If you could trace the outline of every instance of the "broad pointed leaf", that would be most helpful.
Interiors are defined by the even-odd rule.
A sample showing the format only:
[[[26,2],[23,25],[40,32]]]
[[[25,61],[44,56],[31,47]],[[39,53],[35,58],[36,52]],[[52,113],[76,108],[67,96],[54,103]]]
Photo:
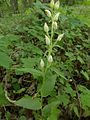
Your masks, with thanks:
[[[8,69],[9,68],[11,63],[12,63],[12,59],[6,54],[4,52],[0,52],[0,66],[2,66]]]
[[[42,72],[33,68],[17,68],[16,71],[19,72],[30,73],[34,75],[35,76],[41,76]]]
[[[44,82],[41,89],[41,93],[43,97],[45,97],[49,95],[50,95],[50,94],[54,88],[56,80],[57,75],[56,77],[56,75],[52,75],[51,77]]]
[[[15,104],[24,108],[35,110],[37,110],[41,109],[41,102],[39,98],[35,98],[33,99],[29,96],[24,96],[24,97],[16,101]]]

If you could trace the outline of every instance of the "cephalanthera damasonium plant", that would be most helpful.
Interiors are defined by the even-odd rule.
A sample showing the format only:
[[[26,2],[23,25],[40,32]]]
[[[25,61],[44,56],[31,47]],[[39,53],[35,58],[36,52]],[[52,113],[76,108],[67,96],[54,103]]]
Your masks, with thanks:
[[[59,40],[60,42],[64,35],[64,32],[63,34],[59,34],[56,39],[54,39],[54,35],[56,31],[58,28],[58,21],[60,12],[58,12],[59,6],[59,1],[55,2],[53,1],[55,0],[51,0],[50,5],[50,10],[45,10],[46,15],[50,18],[51,26],[49,27],[48,23],[45,22],[44,26],[45,36],[45,41],[47,49],[44,56],[46,57],[46,61],[44,62],[45,59],[43,58],[41,59],[40,64],[41,69],[43,74],[42,73],[43,79],[42,83],[43,82],[42,86],[43,86],[43,84],[45,83],[46,77],[46,73],[48,69],[49,71],[50,67],[54,61],[52,54],[53,54],[53,47],[55,47],[55,46]],[[43,98],[42,100],[43,96],[42,91],[42,87],[41,88],[41,97],[42,107],[43,105]],[[49,88],[49,85],[48,86]]]
[[[40,66],[44,73],[45,74],[47,68],[48,68],[52,65],[50,64],[54,61],[53,60],[52,52],[53,46],[54,48],[58,41],[59,41],[63,38],[64,34],[65,33],[61,34],[60,34],[56,37],[58,38],[54,40],[54,34],[58,27],[58,22],[57,24],[60,12],[57,12],[59,8],[60,3],[58,2],[60,1],[54,2],[54,0],[51,0],[50,4],[50,8],[52,9],[48,10],[45,10],[46,15],[50,18],[51,22],[51,27],[48,26],[48,23],[45,22],[44,26],[44,30],[46,34],[45,35],[45,40],[47,48],[47,52],[45,53],[47,53],[46,58],[47,56],[47,61],[46,66],[43,59],[43,57],[40,62]]]

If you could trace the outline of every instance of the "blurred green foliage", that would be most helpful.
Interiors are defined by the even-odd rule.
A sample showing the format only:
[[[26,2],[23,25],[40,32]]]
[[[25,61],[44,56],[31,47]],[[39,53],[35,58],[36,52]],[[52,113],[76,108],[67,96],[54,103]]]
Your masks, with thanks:
[[[25,120],[31,117],[36,120],[41,120],[41,115],[40,111],[33,111],[41,109],[41,105],[40,96],[41,95],[37,96],[38,91],[42,83],[40,75],[42,74],[39,68],[39,63],[45,51],[45,44],[43,26],[45,21],[49,21],[44,12],[48,7],[47,3],[44,4],[39,1],[34,3],[33,7],[27,9],[23,12],[16,14],[11,14],[8,7],[4,8],[6,6],[5,2],[0,8],[4,13],[0,19],[0,78],[0,119],[4,119],[6,120],[10,119],[12,113],[15,120],[16,118],[20,119]],[[44,103],[42,111],[43,116],[45,120],[56,119],[58,118],[59,120],[63,118],[68,120],[73,119],[86,119],[88,116],[90,119],[90,103],[89,105],[90,97],[90,39],[90,1],[88,0],[87,1],[79,2],[76,1],[73,6],[63,5],[64,1],[61,1],[62,5],[59,9],[60,13],[61,12],[58,23],[58,29],[55,34],[55,39],[58,34],[63,33],[65,34],[63,39],[58,46],[58,50],[54,49],[53,51],[54,61],[53,65],[47,73],[47,80],[43,86],[42,91],[43,97],[45,97],[43,100]],[[15,105],[9,103],[5,96],[5,90],[9,91],[8,92],[8,96],[12,99],[16,99]],[[26,109],[18,108],[20,106]],[[30,115],[25,114],[30,112]],[[17,105],[17,107],[14,106]]]

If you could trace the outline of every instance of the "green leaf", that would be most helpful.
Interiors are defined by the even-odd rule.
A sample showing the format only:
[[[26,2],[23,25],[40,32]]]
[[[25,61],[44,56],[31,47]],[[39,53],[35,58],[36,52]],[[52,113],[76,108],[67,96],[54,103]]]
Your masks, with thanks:
[[[41,107],[41,102],[39,98],[35,98],[33,99],[29,96],[24,96],[24,97],[16,101],[15,104],[24,108],[35,110],[37,110],[41,109],[42,105]]]
[[[86,109],[86,107],[90,108],[90,95],[88,94],[83,94],[83,92],[80,96],[80,98],[81,104],[83,109]]]
[[[62,72],[58,69],[54,67],[52,67],[51,70],[53,71],[62,78],[66,80],[67,80],[64,76]]]
[[[11,119],[11,115],[10,112],[5,112],[5,114],[6,120],[10,120]]]
[[[18,119],[21,120],[26,120],[26,117],[24,116],[22,116]]]
[[[80,93],[80,101],[83,109],[86,109],[86,107],[90,108],[90,90],[85,87],[86,86],[79,85],[77,86],[79,91],[80,91],[81,95]]]
[[[23,67],[26,68],[31,68],[35,66],[35,65],[39,63],[40,59],[38,58],[32,58],[28,57],[30,58],[22,58],[21,60],[23,64]]]
[[[34,29],[30,29],[28,32],[29,34],[35,38],[40,39],[38,40],[43,41],[43,32],[41,28],[39,28],[39,30],[36,26]],[[36,31],[38,30],[41,32]],[[36,28],[36,30],[35,29]]]
[[[65,55],[68,56],[71,61],[77,60],[76,59],[73,53],[71,52],[66,52]]]
[[[84,113],[83,114],[85,117],[90,116],[90,109],[88,107],[84,107]]]
[[[52,109],[55,108],[60,104],[61,104],[61,101],[57,99],[55,99],[55,100],[45,106],[42,111],[43,112],[43,116],[47,118],[47,116],[48,118],[50,114]]]
[[[19,42],[20,37],[16,35],[11,34],[4,36],[0,38],[0,48],[1,46],[8,47],[8,45],[9,45],[13,42]]]
[[[57,75],[56,77],[56,75],[53,75],[51,76],[47,79],[45,80],[42,86],[41,91],[42,96],[45,97],[49,95],[50,95],[50,94],[54,88],[56,80]]]
[[[2,84],[0,84],[0,106],[6,105],[9,104],[8,100],[6,99],[4,90]]]
[[[7,54],[11,52],[10,51],[11,47],[9,47],[13,45],[14,42],[15,45],[20,42],[20,37],[18,35],[10,34],[6,34],[8,35],[4,35],[3,37],[0,37],[0,51],[2,51]]]
[[[73,97],[77,96],[76,95],[76,91],[72,89],[71,85],[67,83],[65,88],[65,92],[69,94]]]
[[[33,76],[41,76],[42,72],[38,70],[31,68],[18,68],[17,67],[16,72],[20,72],[29,73],[33,74]]]
[[[3,52],[0,51],[0,66],[2,66],[6,68],[6,69],[10,68],[10,64],[12,64],[12,61],[8,55]]]
[[[83,59],[79,56],[78,55],[77,60],[80,60],[78,61],[82,64],[84,64],[84,63]]]
[[[78,118],[79,116],[79,114],[78,109],[75,105],[73,108],[73,110],[77,116]]]
[[[42,51],[39,47],[36,46],[31,43],[27,43],[23,45],[25,46],[21,48],[26,51],[31,52],[38,55],[42,55],[43,52]]]
[[[60,112],[59,109],[55,108],[54,107],[51,111],[51,113],[47,120],[57,120],[59,113]]]
[[[80,91],[80,94],[82,92],[84,94],[89,94],[90,96],[90,90],[85,87],[86,86],[81,85],[77,85],[78,91]]]
[[[14,92],[18,94],[19,94],[25,91],[27,89],[24,88],[22,88],[16,91]]]
[[[82,70],[81,73],[86,79],[87,80],[89,80],[89,76],[87,72]]]
[[[64,106],[68,106],[67,105],[69,102],[69,96],[65,94],[62,95],[58,96],[57,96],[51,101],[49,102],[51,103],[49,103],[43,108],[42,113],[43,111],[43,116],[48,117],[49,117],[50,114],[52,109],[57,108],[55,107],[59,107],[58,106],[63,104]]]
[[[67,106],[67,105],[69,102],[69,96],[68,95],[63,93],[64,94],[59,95],[58,98],[58,99],[61,103],[62,104],[65,106]]]

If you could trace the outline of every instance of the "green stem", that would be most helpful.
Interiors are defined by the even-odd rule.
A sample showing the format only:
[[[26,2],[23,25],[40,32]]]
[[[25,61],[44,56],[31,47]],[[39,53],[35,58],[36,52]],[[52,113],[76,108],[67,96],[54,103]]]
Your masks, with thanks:
[[[52,21],[51,28],[51,35],[50,37],[49,34],[47,32],[48,38],[49,36],[51,40],[51,43],[48,48],[48,56],[51,55],[53,46],[53,42],[52,44],[54,34],[53,21],[54,14],[52,10],[52,14],[51,21]],[[51,64],[50,62],[49,64],[47,60],[47,63],[46,68],[42,70],[43,76],[42,74],[43,79],[42,83],[43,82],[42,84],[44,84],[45,80],[46,73],[49,68],[50,68]],[[43,97],[41,92],[41,101],[42,105],[41,112],[41,119],[43,120],[43,115],[42,111],[43,107]]]
[[[54,14],[53,10],[52,9],[52,13],[51,22],[52,22],[51,29],[51,46],[52,44],[53,37],[54,33],[53,24],[54,20],[53,22]]]
[[[41,106],[42,104],[41,111],[41,120],[43,120],[43,112],[42,114],[43,106],[43,99],[42,92],[40,92],[41,96]],[[45,69],[42,69],[42,75],[43,79],[42,84],[43,85],[45,81]]]
[[[53,44],[52,46],[53,42],[52,44],[54,32],[53,23],[53,19],[54,15],[53,14],[54,14],[52,10],[52,14],[51,20],[52,24],[51,25],[51,35],[50,40],[51,38],[51,43],[49,47],[49,51],[48,55],[50,55],[52,52]]]
[[[43,97],[41,92],[41,106],[42,104],[41,111],[41,119],[43,120],[43,111],[42,113],[43,109]]]

